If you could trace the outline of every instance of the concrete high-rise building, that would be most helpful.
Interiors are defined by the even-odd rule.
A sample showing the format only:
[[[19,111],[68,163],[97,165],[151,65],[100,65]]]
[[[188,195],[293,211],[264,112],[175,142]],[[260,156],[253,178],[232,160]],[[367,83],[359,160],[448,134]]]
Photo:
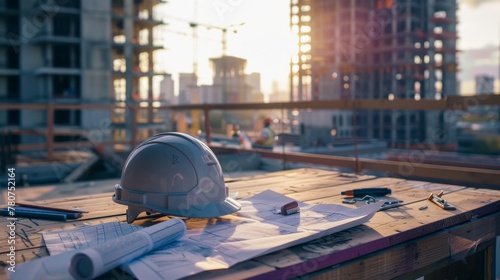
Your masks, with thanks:
[[[2,1],[0,4],[0,100],[3,102],[19,102],[21,99],[21,69],[19,55],[22,36],[20,36],[21,24],[21,15],[19,1]],[[15,127],[21,125],[21,111],[17,109],[0,110],[0,126],[6,126]],[[14,141],[18,142],[19,138]]]
[[[457,2],[453,0],[436,0],[414,1],[392,0],[291,0],[291,28],[299,37],[299,52],[291,61],[290,94],[292,101],[305,100],[368,99],[385,99],[396,102],[400,99],[437,99],[458,94],[456,74],[457,68],[456,51],[456,18]],[[454,141],[454,133],[443,117],[444,112],[426,111],[344,111],[336,110],[328,112],[313,112],[301,114],[305,130],[309,127],[315,131],[319,125],[331,131],[332,137],[351,137],[355,132],[358,137],[381,139],[398,146],[408,146],[419,143],[432,141],[437,144]],[[435,134],[446,135],[445,139],[436,139]],[[309,116],[317,113],[319,117]]]
[[[111,54],[113,65],[112,78],[114,89],[114,94],[112,98],[115,102],[126,101],[147,102],[146,109],[141,109],[137,114],[137,136],[139,141],[143,140],[162,131],[166,122],[165,118],[154,107],[154,81],[161,81],[163,77],[169,75],[159,70],[156,54],[164,48],[163,28],[165,24],[156,8],[165,1],[159,0],[108,0],[98,3],[105,8],[110,7],[110,28],[112,49]],[[132,114],[125,114],[125,128],[118,128],[124,121],[120,120],[114,132],[114,140],[126,140],[128,136],[122,137],[129,132]]]
[[[155,7],[162,0],[63,0],[38,1],[38,0],[0,1],[0,99],[9,102],[71,104],[102,103],[111,104],[118,102],[153,100],[153,77],[165,75],[155,70],[154,57],[155,51],[163,48],[163,41],[158,36],[158,28],[165,23],[155,16]],[[111,131],[115,140],[125,140],[130,115],[122,109],[113,112],[108,109],[75,109],[54,110],[54,125],[55,141],[68,141],[80,139],[84,131],[99,128],[104,132]],[[49,126],[45,110],[20,110],[16,109],[0,113],[0,125],[16,126],[19,130],[45,130]],[[143,138],[154,132],[150,131],[149,124],[163,122],[155,117],[151,102],[138,116],[139,137]],[[21,143],[41,143],[46,141],[43,137],[22,134]],[[103,123],[116,123],[109,130],[101,128]],[[111,134],[107,134],[104,139],[111,139]]]

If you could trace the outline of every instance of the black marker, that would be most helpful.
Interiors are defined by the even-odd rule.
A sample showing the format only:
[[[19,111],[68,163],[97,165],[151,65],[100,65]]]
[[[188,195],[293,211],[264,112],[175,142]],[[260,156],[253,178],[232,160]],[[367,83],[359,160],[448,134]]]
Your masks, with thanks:
[[[341,196],[342,195],[353,197],[369,195],[374,196],[383,196],[392,193],[391,189],[385,188],[363,188],[361,189],[357,189],[349,190],[341,192]]]

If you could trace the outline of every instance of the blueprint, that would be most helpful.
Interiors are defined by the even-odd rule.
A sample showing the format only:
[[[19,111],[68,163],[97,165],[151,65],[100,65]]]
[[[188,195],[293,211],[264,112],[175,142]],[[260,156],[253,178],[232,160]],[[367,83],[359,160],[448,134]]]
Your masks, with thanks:
[[[280,207],[292,201],[292,199],[267,189],[259,194],[241,201],[242,209],[234,214],[212,219],[197,219],[187,220],[188,229],[182,238],[170,240],[167,244],[132,261],[122,264],[121,268],[141,279],[177,279],[209,270],[228,268],[237,263],[312,240],[368,222],[377,211],[383,202],[371,204],[358,208],[349,208],[341,205],[331,204],[310,205],[298,202],[301,212],[286,216],[279,214]],[[78,228],[66,231],[44,233],[44,239],[51,255],[55,254],[64,255],[71,254],[69,258],[88,247],[98,244],[106,244],[118,237],[139,231],[144,228],[128,224],[108,223],[100,225]]]
[[[78,280],[82,280],[93,279],[119,266],[149,253],[177,240],[186,234],[186,225],[180,218],[173,218],[168,220],[140,230],[106,242],[103,244],[98,244],[83,250],[71,258],[69,270],[71,275]]]
[[[68,230],[43,233],[43,238],[44,240],[50,255],[54,255],[68,251],[93,246],[98,244],[102,244],[115,238],[121,236],[137,231],[143,228],[135,225],[116,222],[112,222],[96,225],[79,227]]]
[[[242,209],[233,215],[222,217],[201,228],[193,228],[188,230],[186,236],[178,241],[139,259],[127,265],[126,269],[140,279],[177,279],[208,270],[228,268],[237,263],[312,240],[359,225],[369,220],[377,211],[383,202],[376,203],[355,209],[333,204],[309,205],[299,202],[300,212],[289,216],[277,214],[281,206],[292,201],[292,199],[272,191],[268,190],[248,199],[240,201],[242,205]]]
[[[9,274],[12,280],[23,279],[92,279],[116,267],[127,263],[132,260],[175,241],[185,235],[186,227],[185,222],[178,218],[173,218],[146,228],[122,223],[109,223],[91,226],[86,226],[64,231],[49,232],[43,234],[50,256],[41,258],[25,263],[20,264],[19,269],[14,273]]]

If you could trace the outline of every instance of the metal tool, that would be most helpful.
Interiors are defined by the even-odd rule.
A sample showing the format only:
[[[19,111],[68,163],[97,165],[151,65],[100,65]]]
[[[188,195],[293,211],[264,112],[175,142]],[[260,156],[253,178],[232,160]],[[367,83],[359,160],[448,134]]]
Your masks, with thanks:
[[[433,195],[435,194],[431,193],[428,199],[437,205],[445,210],[454,210],[457,208],[453,205],[448,203],[445,199],[441,198],[444,193],[442,189],[437,195]]]
[[[345,199],[341,202],[347,204],[354,204],[359,201],[365,201],[370,202],[368,201],[375,202],[376,202],[376,198],[372,196],[368,195],[366,195],[362,198],[358,198],[356,197],[349,199]]]
[[[381,205],[379,210],[377,211],[382,211],[388,209],[398,207],[402,205],[403,201],[401,200],[393,200],[389,201],[385,201],[384,204]],[[366,201],[366,205],[367,204],[375,203],[377,201]]]
[[[355,197],[351,199],[345,199],[341,202],[347,204],[354,204],[359,201],[365,201],[366,204],[370,204],[375,203],[380,200],[375,197],[368,195],[366,195],[362,198],[357,198]],[[384,205],[383,203],[378,211],[384,210],[400,206],[403,202],[402,200],[391,200],[387,201],[384,201]]]
[[[400,200],[396,201],[387,201],[380,207],[379,211],[384,210],[391,208],[393,208],[401,206],[404,201]]]

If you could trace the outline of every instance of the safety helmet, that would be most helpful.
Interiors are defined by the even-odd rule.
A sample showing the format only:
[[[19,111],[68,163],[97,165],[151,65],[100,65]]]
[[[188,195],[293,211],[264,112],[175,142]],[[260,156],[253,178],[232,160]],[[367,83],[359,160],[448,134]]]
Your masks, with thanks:
[[[121,182],[115,186],[115,192],[113,196],[113,202],[128,205],[127,216],[127,222],[132,223],[141,212],[157,212],[175,216],[204,218],[222,216],[239,210],[241,206],[238,202],[228,196],[228,188],[224,185],[223,171],[216,157],[209,147],[199,140],[186,134],[180,133],[164,133],[153,136],[136,147],[127,158],[122,171]]]

